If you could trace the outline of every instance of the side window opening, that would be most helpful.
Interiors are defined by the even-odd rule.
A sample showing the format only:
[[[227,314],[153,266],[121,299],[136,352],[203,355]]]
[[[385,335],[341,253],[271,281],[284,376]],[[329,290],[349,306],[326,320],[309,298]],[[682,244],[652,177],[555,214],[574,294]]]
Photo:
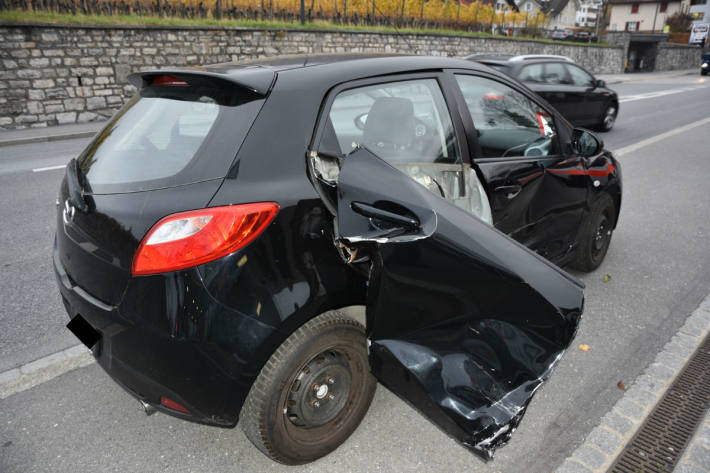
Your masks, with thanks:
[[[518,79],[521,81],[535,82],[540,83],[544,82],[544,77],[543,64],[533,64],[523,67],[519,75]]]
[[[567,85],[571,83],[570,82],[564,65],[560,63],[546,63],[545,65],[544,82],[550,84],[563,84]]]
[[[522,94],[503,84],[481,77],[457,74],[456,78],[466,102],[470,114],[479,135],[478,139],[482,152],[482,157],[487,158],[528,156],[543,156],[559,154],[559,144],[552,116]]]
[[[342,91],[336,97],[328,113],[317,153],[311,155],[312,169],[330,186],[337,185],[337,173],[334,169],[334,164],[347,159],[349,154],[361,148],[365,148],[398,169],[435,194],[448,200],[490,223],[491,215],[486,194],[474,171],[463,163],[451,116],[438,83],[435,79],[417,79],[365,86]]]
[[[572,84],[576,86],[589,87],[594,87],[594,78],[584,70],[576,66],[572,65],[568,65],[566,66],[570,76]]]

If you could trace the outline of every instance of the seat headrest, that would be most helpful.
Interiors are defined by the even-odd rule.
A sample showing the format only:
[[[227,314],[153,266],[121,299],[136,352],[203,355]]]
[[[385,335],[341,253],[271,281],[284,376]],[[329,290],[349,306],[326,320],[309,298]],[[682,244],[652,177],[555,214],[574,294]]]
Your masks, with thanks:
[[[412,101],[406,98],[394,97],[379,97],[374,103],[368,113],[363,134],[363,142],[375,150],[379,148],[386,148],[390,150],[400,149],[410,146],[414,138],[415,121],[414,116],[414,109]]]

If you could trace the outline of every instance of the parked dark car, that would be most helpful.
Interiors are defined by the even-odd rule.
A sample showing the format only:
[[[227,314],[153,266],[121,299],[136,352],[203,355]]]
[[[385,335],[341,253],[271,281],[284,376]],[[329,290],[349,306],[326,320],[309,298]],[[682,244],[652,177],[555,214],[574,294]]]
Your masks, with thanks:
[[[520,80],[555,107],[559,112],[576,126],[591,127],[601,131],[611,131],[619,112],[619,103],[617,93],[608,88],[603,80],[598,80],[590,73],[567,57],[551,55],[523,55],[519,56],[486,54],[468,56],[467,59],[485,64]]]
[[[707,75],[710,70],[710,53],[706,53],[708,54],[703,54],[701,57],[701,65],[700,72],[702,76]]]
[[[366,58],[315,56],[189,69],[140,72],[129,77],[139,92],[69,165],[59,191],[54,266],[71,330],[92,350],[101,367],[150,411],[157,410],[188,420],[225,427],[240,425],[253,444],[272,459],[292,465],[311,461],[332,451],[352,433],[366,413],[378,381],[404,399],[467,448],[487,459],[510,438],[532,397],[574,338],[583,308],[583,283],[539,255],[591,269],[603,259],[619,212],[621,185],[619,165],[592,133],[576,129],[517,81],[478,64],[456,59],[416,57]],[[367,306],[366,327],[338,311],[354,304]]]
[[[569,40],[579,42],[597,42],[598,40],[597,35],[588,31],[581,30],[574,32]]]
[[[557,29],[552,32],[551,38],[557,40],[565,40],[570,41],[573,39],[574,35],[574,31],[567,29]]]

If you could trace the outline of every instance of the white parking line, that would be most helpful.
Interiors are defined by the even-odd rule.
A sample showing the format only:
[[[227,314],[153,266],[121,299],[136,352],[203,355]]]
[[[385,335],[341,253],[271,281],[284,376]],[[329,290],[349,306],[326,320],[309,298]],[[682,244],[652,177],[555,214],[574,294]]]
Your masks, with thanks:
[[[61,165],[52,166],[46,167],[36,168],[32,169],[32,172],[39,172],[62,169],[66,167],[66,163]]]
[[[663,140],[667,138],[706,124],[710,124],[710,117],[673,129],[661,134],[638,142],[616,150],[614,153],[615,156],[619,156],[633,152],[647,146]]]
[[[619,102],[622,103],[640,100],[655,98],[684,92],[693,91],[705,88],[708,86],[702,85],[700,86],[693,86],[675,89],[669,89],[658,91],[632,95],[626,96],[622,96],[619,98]]]

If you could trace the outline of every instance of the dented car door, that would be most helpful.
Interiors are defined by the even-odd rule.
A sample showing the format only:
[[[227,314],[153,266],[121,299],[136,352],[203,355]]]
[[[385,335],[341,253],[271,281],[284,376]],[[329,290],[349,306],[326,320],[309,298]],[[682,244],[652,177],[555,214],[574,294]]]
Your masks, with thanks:
[[[382,384],[400,396],[463,445],[488,460],[496,448],[506,442],[521,419],[535,391],[545,381],[576,333],[583,306],[583,283],[468,212],[432,192],[361,146],[342,159],[342,167],[325,179],[315,153],[311,155],[311,176],[324,199],[337,214],[336,238],[353,252],[368,259],[370,276],[367,305],[367,329],[371,370]]]

